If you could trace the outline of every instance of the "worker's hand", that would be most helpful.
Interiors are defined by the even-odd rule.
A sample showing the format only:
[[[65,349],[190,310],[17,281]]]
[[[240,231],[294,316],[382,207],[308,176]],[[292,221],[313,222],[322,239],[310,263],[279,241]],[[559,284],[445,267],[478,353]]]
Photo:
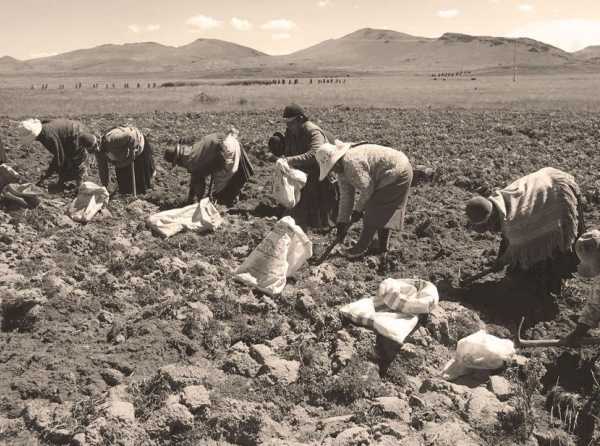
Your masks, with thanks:
[[[349,225],[348,223],[338,223],[336,226],[336,231],[337,229],[336,236],[336,241],[341,244],[344,240],[347,234]]]
[[[351,224],[354,223],[355,223],[362,219],[364,214],[363,212],[354,210],[351,215]]]
[[[575,329],[568,335],[564,339],[567,345],[576,345],[582,337],[586,336],[591,327],[587,325],[582,323],[578,323]]]

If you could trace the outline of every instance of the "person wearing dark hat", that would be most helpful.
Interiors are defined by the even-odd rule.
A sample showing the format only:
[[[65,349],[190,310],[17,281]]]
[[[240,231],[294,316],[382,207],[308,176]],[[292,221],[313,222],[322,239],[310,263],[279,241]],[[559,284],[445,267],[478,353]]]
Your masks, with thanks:
[[[308,175],[308,180],[302,191],[300,202],[291,211],[291,215],[299,226],[305,229],[310,227],[317,229],[328,228],[335,224],[337,211],[339,193],[334,175],[328,175],[326,181],[319,182],[319,167],[315,157],[315,150],[327,142],[333,143],[334,139],[332,134],[325,131],[309,120],[303,108],[297,104],[293,103],[284,107],[283,116],[286,123],[285,135],[278,133],[274,134],[269,141],[269,149],[275,156],[284,156],[290,167],[301,170]]]
[[[578,239],[575,245],[575,250],[578,257],[581,262],[578,267],[578,275],[583,278],[592,279],[597,282],[596,278],[600,275],[600,231],[595,229],[586,232]],[[592,284],[592,292],[590,298],[588,299],[575,328],[566,338],[567,342],[574,343],[579,339],[587,335],[590,330],[596,327],[600,324],[600,294],[597,289],[597,283]]]
[[[88,156],[87,150],[91,150],[98,145],[96,137],[81,122],[67,119],[59,119],[47,121],[34,120],[23,121],[22,127],[31,133],[35,140],[41,143],[53,156],[52,160],[48,168],[37,183],[39,187],[54,173],[58,173],[58,186],[62,188],[67,181],[76,181],[78,187],[87,173],[86,163]]]
[[[174,148],[168,148],[164,154],[165,160],[176,166],[184,167],[190,172],[191,176],[187,202],[190,204],[203,198],[206,193],[206,178],[210,176],[211,180],[209,184],[208,196],[214,198],[216,202],[228,206],[232,206],[239,195],[244,185],[254,174],[253,167],[244,149],[238,139],[238,131],[232,127],[227,133],[215,133],[207,135],[192,146],[179,144]]]
[[[562,279],[571,278],[576,269],[578,261],[573,249],[575,241],[584,229],[584,224],[579,187],[572,176],[557,169],[547,167],[521,178],[487,198],[475,197],[469,200],[465,210],[471,229],[480,232],[488,231],[503,234],[496,264],[496,270],[508,265],[508,272],[536,284],[537,292],[542,296],[554,295],[560,296],[562,288]]]
[[[125,194],[138,193],[143,194],[152,187],[152,183],[155,173],[152,146],[148,137],[135,127],[129,126],[118,126],[104,134],[100,143],[90,150],[96,157],[100,180],[103,186],[108,187],[110,180],[109,166],[114,164],[119,194]]]

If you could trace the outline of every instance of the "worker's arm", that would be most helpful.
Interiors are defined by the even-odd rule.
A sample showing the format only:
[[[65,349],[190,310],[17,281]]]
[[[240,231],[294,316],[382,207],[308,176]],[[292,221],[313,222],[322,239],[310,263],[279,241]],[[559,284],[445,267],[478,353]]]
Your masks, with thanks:
[[[108,187],[110,179],[108,158],[104,152],[96,152],[95,157],[96,155],[96,162],[98,169],[99,177],[101,182],[104,187]]]
[[[309,150],[302,154],[286,158],[290,167],[303,170],[309,170],[318,166],[315,155],[318,148],[326,142],[325,136],[317,129],[310,130],[310,141]]]
[[[206,177],[200,175],[196,173],[192,173],[190,181],[188,196],[187,200],[187,204],[192,204],[198,200],[202,199],[205,195],[206,183]]]
[[[340,177],[338,183],[340,190],[340,195],[338,212],[337,223],[349,224],[351,215],[354,205],[355,189],[351,183]]]

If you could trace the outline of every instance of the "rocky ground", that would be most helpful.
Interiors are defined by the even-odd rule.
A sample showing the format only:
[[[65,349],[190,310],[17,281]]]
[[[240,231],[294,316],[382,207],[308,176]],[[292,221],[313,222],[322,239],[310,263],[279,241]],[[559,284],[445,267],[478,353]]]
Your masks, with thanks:
[[[573,172],[584,193],[587,226],[598,223],[600,114],[567,111],[537,112],[349,109],[339,108],[311,110],[317,121],[347,141],[367,140],[403,149],[414,163],[432,167],[436,175],[414,187],[409,204],[406,232],[392,241],[392,277],[418,277],[435,282],[440,292],[441,304],[400,347],[340,318],[339,306],[373,294],[384,277],[378,274],[376,256],[352,263],[336,255],[320,266],[305,266],[288,284],[282,295],[271,299],[232,280],[230,272],[259,244],[275,222],[269,191],[270,164],[264,154],[267,137],[278,128],[277,113],[90,115],[80,118],[97,132],[128,121],[145,130],[155,143],[158,168],[155,190],[141,198],[117,197],[92,223],[79,226],[63,214],[75,191],[48,195],[37,209],[14,209],[0,203],[0,321],[0,444],[147,445],[237,444],[408,445],[600,445],[596,418],[600,412],[600,396],[593,375],[600,376],[594,349],[520,351],[524,358],[493,374],[479,373],[450,384],[439,377],[440,370],[452,356],[457,340],[483,327],[497,336],[512,338],[522,314],[527,317],[526,337],[560,337],[573,328],[590,286],[577,278],[567,282],[557,311],[496,275],[465,289],[458,286],[461,277],[478,271],[495,257],[498,238],[464,230],[463,203],[474,193],[487,193],[513,179],[547,165]],[[189,176],[181,170],[172,170],[162,159],[162,151],[182,136],[197,137],[236,124],[258,172],[234,209],[221,209],[227,223],[213,234],[180,234],[163,241],[145,227],[146,216],[182,204]],[[8,119],[0,119],[0,136],[8,145],[11,164],[35,182],[50,159],[40,146],[18,149]],[[310,233],[316,254],[329,242],[326,235]]]

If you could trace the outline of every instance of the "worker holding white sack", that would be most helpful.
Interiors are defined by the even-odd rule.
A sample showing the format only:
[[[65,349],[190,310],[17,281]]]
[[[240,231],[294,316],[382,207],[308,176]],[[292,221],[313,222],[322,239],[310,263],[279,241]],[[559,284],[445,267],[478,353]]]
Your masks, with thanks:
[[[238,139],[239,132],[233,127],[226,133],[214,133],[207,135],[192,146],[178,144],[176,148],[167,148],[164,155],[165,160],[175,166],[185,167],[191,175],[187,204],[190,204],[201,199],[206,195],[227,206],[232,206],[235,202],[245,184],[254,174],[252,165],[244,149]],[[211,179],[207,194],[206,187],[206,179],[209,175]]]
[[[324,179],[330,171],[337,173],[340,190],[340,197],[337,221],[337,236],[340,243],[344,240],[350,224],[363,219],[363,228],[357,244],[345,252],[349,258],[359,258],[367,253],[376,232],[378,233],[379,251],[385,256],[387,254],[391,230],[402,230],[408,197],[413,175],[412,166],[404,153],[393,148],[367,143],[361,143],[354,146],[336,140],[335,144],[323,143],[315,153],[320,169],[320,180]],[[356,191],[359,196],[355,203]]]
[[[121,126],[108,131],[102,138],[100,145],[93,147],[90,151],[95,154],[97,162],[100,180],[103,186],[107,187],[110,181],[109,164],[114,164],[119,194],[142,194],[152,188],[152,182],[155,172],[155,168],[151,144],[147,136],[138,129],[130,126]]]
[[[579,339],[586,336],[590,330],[596,327],[600,324],[600,295],[597,289],[597,278],[600,274],[600,230],[590,230],[581,235],[575,244],[575,251],[581,263],[578,266],[578,276],[585,278],[592,278],[596,283],[593,284],[591,295],[579,318],[576,328],[568,335],[567,340],[573,344]]]

